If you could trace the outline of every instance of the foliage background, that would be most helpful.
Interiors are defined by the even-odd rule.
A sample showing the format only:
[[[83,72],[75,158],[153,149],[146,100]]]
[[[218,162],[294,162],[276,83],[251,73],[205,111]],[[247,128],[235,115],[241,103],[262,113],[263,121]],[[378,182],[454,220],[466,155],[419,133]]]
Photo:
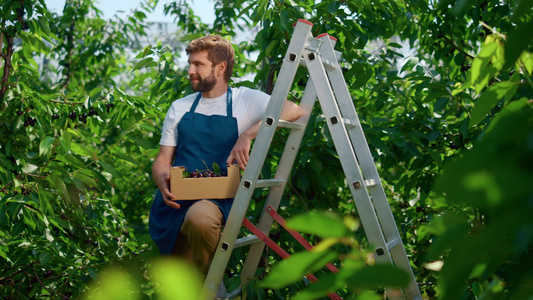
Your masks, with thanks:
[[[254,30],[255,39],[234,44],[238,57],[234,77],[254,78],[233,83],[272,91],[295,21],[301,18],[314,22],[313,34],[327,33],[338,38],[336,49],[344,53],[342,62],[347,82],[381,176],[424,297],[446,299],[528,299],[533,293],[532,233],[532,154],[533,150],[532,79],[533,4],[527,0],[498,0],[326,1],[213,1],[217,17],[212,25],[202,23],[186,0],[178,0],[165,5],[166,14],[174,16],[179,29],[176,38],[184,42],[203,34],[218,33],[234,40],[241,30]],[[166,111],[172,101],[190,93],[185,70],[178,63],[181,45],[156,44],[141,48],[138,41],[146,37],[146,16],[159,2],[148,0],[126,18],[106,20],[90,0],[67,0],[62,16],[49,12],[42,0],[5,0],[0,6],[0,162],[0,294],[8,299],[45,298],[79,298],[100,287],[91,285],[107,278],[126,278],[125,290],[133,298],[163,298],[157,273],[149,272],[158,254],[147,233],[147,216],[155,187],[150,178],[151,163],[156,154],[160,129]],[[280,213],[287,217],[314,210],[330,210],[340,215],[357,215],[323,119],[317,106],[305,136]],[[248,298],[286,298],[304,289],[300,282],[273,291],[253,281],[246,290]],[[262,175],[268,177],[274,170],[287,132],[279,131]],[[230,285],[239,284],[230,273],[237,272],[246,249],[238,249],[229,265],[227,279]],[[267,251],[258,271],[259,280],[269,273],[278,258]],[[308,76],[299,71],[290,98],[298,102]],[[259,190],[251,206],[250,219],[257,219],[267,194]],[[286,248],[301,251],[284,232],[276,228],[271,234]],[[339,294],[354,298],[359,292],[340,285]],[[123,271],[105,278],[108,266]],[[351,235],[364,244],[362,229]],[[357,251],[340,242],[339,251]],[[316,243],[321,237],[313,235],[308,237]],[[406,46],[416,51],[405,52]]]

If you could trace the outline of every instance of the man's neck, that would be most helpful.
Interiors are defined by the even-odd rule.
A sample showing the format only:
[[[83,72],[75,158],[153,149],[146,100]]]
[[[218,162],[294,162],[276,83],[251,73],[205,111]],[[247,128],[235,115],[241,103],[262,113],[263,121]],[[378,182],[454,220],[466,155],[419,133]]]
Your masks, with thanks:
[[[228,84],[223,81],[219,81],[219,83],[211,90],[207,92],[202,92],[202,97],[207,98],[215,98],[221,96],[225,93],[226,93],[228,88]]]

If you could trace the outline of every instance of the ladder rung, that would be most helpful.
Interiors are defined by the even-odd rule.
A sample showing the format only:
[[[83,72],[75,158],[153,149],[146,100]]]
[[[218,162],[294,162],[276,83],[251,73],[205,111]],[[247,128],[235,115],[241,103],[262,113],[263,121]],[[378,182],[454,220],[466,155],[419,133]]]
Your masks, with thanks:
[[[387,243],[387,247],[389,251],[400,243],[400,239],[396,239],[398,238],[392,240]]]
[[[376,185],[376,181],[373,179],[367,179],[369,180],[365,180],[365,184],[367,187],[371,187]]]
[[[258,188],[270,187],[277,186],[281,186],[283,182],[282,180],[276,179],[263,179],[257,181],[255,187]]]
[[[246,246],[257,242],[261,242],[261,241],[258,237],[254,235],[250,235],[242,238],[237,239],[235,243],[234,248],[236,248]]]
[[[303,124],[300,123],[290,122],[283,120],[279,120],[278,123],[278,127],[294,129],[301,129],[304,127]]]

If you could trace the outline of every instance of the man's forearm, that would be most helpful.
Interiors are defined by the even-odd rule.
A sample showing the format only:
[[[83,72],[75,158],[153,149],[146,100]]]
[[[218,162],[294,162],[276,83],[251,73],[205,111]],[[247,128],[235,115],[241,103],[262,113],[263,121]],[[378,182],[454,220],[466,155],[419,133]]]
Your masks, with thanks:
[[[262,121],[263,120],[259,121],[250,127],[245,131],[241,134],[244,135],[251,141],[254,140],[257,136],[259,130],[261,126]]]
[[[165,163],[161,161],[156,159],[153,164],[152,167],[152,174],[154,182],[155,182],[159,189],[166,186],[167,185],[166,180],[170,175],[170,165],[166,164]]]
[[[285,104],[281,113],[280,119],[287,121],[294,121],[300,118],[302,114],[302,109],[296,104],[292,102],[287,100]],[[246,135],[249,139],[251,141],[255,139],[261,126],[262,120],[249,127],[242,135]]]
[[[287,121],[294,121],[298,119],[302,116],[303,112],[303,111],[300,106],[291,101],[287,100],[286,100],[282,111],[281,114],[280,119]]]
[[[160,189],[164,188],[168,188],[168,179],[170,175],[170,170],[175,151],[175,146],[167,146],[161,145],[158,155],[154,162],[152,166],[152,173],[153,179],[156,184]]]

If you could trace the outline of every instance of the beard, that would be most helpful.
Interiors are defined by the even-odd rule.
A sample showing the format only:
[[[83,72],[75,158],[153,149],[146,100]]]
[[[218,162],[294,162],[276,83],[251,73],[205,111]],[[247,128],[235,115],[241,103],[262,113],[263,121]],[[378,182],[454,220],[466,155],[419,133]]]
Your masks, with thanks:
[[[193,77],[190,78],[192,79],[196,79],[199,81],[195,83],[194,84],[191,80],[191,87],[193,91],[202,93],[205,92],[212,90],[217,83],[217,79],[215,77],[214,73],[214,69],[213,69],[209,76],[204,78],[201,77],[197,75]]]

